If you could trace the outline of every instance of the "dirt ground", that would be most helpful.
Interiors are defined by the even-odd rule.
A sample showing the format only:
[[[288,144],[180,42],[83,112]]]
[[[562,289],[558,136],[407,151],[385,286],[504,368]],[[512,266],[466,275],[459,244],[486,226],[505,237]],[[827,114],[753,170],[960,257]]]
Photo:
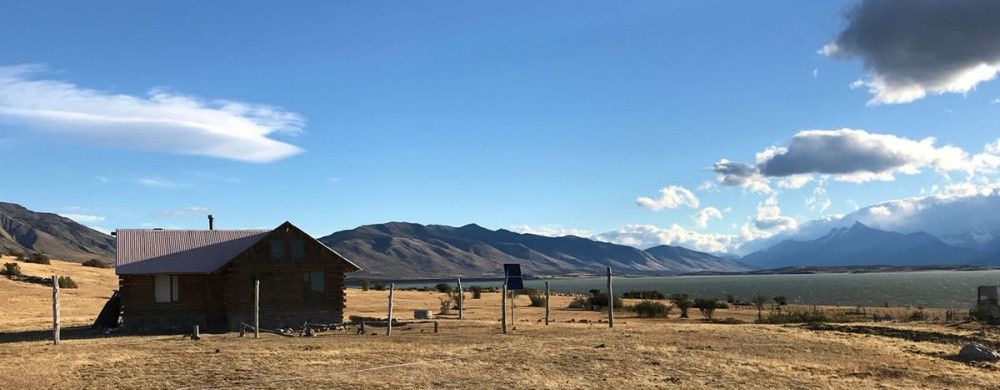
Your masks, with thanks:
[[[89,325],[116,285],[113,271],[87,268],[74,263],[53,262],[51,266],[21,264],[22,270],[29,275],[71,275],[81,289],[63,291],[64,342],[59,346],[50,345],[50,288],[0,279],[0,388],[456,388],[1000,388],[1000,367],[992,364],[969,365],[950,360],[966,340],[1000,341],[997,332],[981,336],[978,328],[957,326],[940,321],[806,325],[708,324],[692,309],[691,319],[678,319],[676,309],[669,319],[639,319],[628,313],[618,313],[614,330],[599,322],[604,314],[566,308],[571,296],[552,297],[552,325],[542,325],[543,309],[529,307],[526,296],[518,300],[516,330],[503,336],[499,322],[500,294],[483,294],[482,299],[466,299],[465,319],[459,321],[452,315],[439,317],[440,333],[433,333],[431,324],[404,325],[387,337],[383,328],[369,327],[367,335],[357,335],[355,329],[325,332],[316,337],[289,338],[263,333],[260,339],[241,338],[236,334],[207,334],[197,342],[178,335],[152,336],[103,336],[73,326]],[[348,315],[385,317],[387,292],[348,289]],[[411,319],[413,309],[438,309],[441,293],[396,291],[394,314],[401,319]],[[756,310],[718,310],[716,318],[756,319]],[[927,310],[932,317],[941,317],[942,311]]]

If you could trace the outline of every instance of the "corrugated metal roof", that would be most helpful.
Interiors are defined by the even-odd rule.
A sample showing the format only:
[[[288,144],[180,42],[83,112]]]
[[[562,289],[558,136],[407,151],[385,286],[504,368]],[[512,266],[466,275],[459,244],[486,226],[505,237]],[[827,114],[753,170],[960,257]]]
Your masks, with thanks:
[[[209,273],[218,269],[268,234],[271,230],[161,230],[139,229],[118,229],[116,237],[116,274],[192,273]]]

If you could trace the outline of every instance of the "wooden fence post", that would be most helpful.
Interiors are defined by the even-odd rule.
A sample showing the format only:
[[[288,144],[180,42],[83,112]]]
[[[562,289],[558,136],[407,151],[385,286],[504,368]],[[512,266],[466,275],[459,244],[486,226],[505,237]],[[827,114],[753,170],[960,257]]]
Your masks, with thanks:
[[[388,303],[387,327],[386,334],[387,336],[391,334],[393,317],[393,303],[394,283],[390,283]]]
[[[200,332],[199,325],[194,325],[193,328],[192,336],[192,340],[199,340],[200,338]]]
[[[544,321],[545,325],[549,325],[550,313],[550,304],[549,306],[550,298],[550,292],[549,283],[547,280],[545,283],[545,317]]]
[[[516,294],[514,290],[509,290],[510,296],[510,316],[511,330],[517,330],[517,326],[515,314],[515,304],[516,306],[515,296]]]
[[[610,266],[607,269],[607,280],[608,300],[609,298],[608,307],[608,324],[609,328],[613,328],[614,324],[614,303],[613,299],[614,297],[612,285],[612,270]]]
[[[259,331],[260,327],[259,320],[259,313],[260,283],[260,279],[255,279],[254,290],[254,335],[255,339],[259,338]]]
[[[433,333],[438,333],[439,329],[439,325],[438,321],[434,321],[433,326]]]
[[[462,286],[461,277],[457,278],[458,292],[458,319],[463,319],[464,315],[463,310],[464,312],[464,294]]]
[[[506,298],[507,292],[507,284],[506,279],[503,284],[501,293],[502,303],[502,307],[501,311],[502,316],[501,318],[502,326],[502,330],[504,334],[508,334],[507,323],[507,296]]]
[[[51,278],[53,284],[52,295],[53,307],[52,305],[53,313],[53,341],[54,345],[60,345],[60,301],[59,303],[60,296],[58,280],[57,276],[53,275]]]

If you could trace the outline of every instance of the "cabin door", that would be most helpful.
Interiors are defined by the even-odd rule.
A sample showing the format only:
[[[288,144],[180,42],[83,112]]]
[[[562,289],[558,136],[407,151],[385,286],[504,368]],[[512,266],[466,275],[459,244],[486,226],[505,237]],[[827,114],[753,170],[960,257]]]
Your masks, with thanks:
[[[208,300],[206,305],[208,328],[215,330],[223,330],[227,327],[225,293],[225,279],[223,275],[213,275],[209,277]]]

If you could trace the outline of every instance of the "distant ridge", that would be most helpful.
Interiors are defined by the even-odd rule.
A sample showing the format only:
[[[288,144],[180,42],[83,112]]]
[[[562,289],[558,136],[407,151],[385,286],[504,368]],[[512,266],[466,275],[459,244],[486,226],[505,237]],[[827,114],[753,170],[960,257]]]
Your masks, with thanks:
[[[24,207],[13,203],[0,202],[0,251],[15,251],[23,253],[40,252],[55,258],[74,261],[83,261],[94,258],[109,260],[114,257],[114,239],[110,236],[89,228],[67,218],[51,213],[31,211]]]
[[[742,261],[759,268],[878,265],[901,266],[922,266],[968,264],[982,262],[984,255],[977,251],[951,246],[934,236],[923,232],[905,234],[880,230],[857,222],[852,226],[832,229],[828,234],[813,240],[805,241],[786,240],[769,248],[755,252],[743,257]]]
[[[598,274],[610,265],[616,273],[626,275],[663,275],[702,271],[736,272],[749,270],[748,266],[737,261],[679,247],[661,246],[646,250],[573,236],[553,237],[518,233],[503,229],[492,230],[473,224],[458,227],[397,222],[367,225],[321,237],[320,241],[358,264],[366,270],[358,276],[394,278],[427,278],[495,276],[501,271],[501,264],[511,262],[521,263],[525,273],[536,275],[557,276]]]

